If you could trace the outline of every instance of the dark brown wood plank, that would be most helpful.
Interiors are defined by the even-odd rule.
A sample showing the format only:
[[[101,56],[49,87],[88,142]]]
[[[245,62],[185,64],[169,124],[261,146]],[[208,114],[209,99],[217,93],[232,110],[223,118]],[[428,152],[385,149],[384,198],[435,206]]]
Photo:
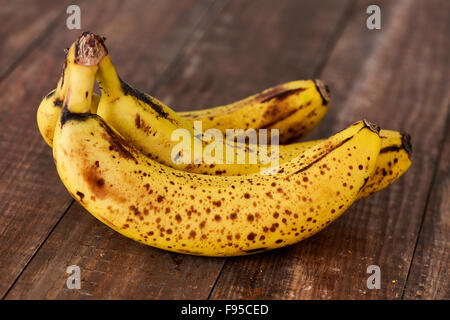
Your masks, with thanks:
[[[209,291],[217,276],[217,272],[206,272],[220,269],[223,259],[203,259],[199,257],[179,255],[149,247],[130,240],[120,235],[88,214],[79,204],[75,203],[64,217],[50,237],[45,243],[6,298],[11,299],[130,299],[130,293],[134,293],[136,298],[144,299],[153,298],[157,299],[170,295],[180,299],[201,299]],[[71,265],[78,265],[81,270],[81,290],[69,290],[66,286],[67,277],[66,268]]]
[[[411,269],[406,285],[404,299],[450,299],[450,215],[450,141],[449,128],[447,128],[447,133],[441,155],[438,168],[430,195],[424,220],[421,230],[417,247],[415,251]]]
[[[177,60],[160,82],[153,94],[168,102],[175,101],[181,105],[195,102],[201,105],[208,103],[222,103],[231,98],[253,93],[278,82],[299,77],[300,73],[307,77],[311,77],[315,68],[320,62],[326,45],[346,8],[332,0],[324,1],[318,6],[315,1],[280,1],[276,3],[268,1],[232,1],[221,10],[221,3],[211,10],[209,19],[196,30]],[[112,231],[93,218],[83,209],[75,204],[67,213],[8,294],[6,299],[27,298],[78,298],[175,299],[184,298],[203,299],[207,298],[224,263],[224,259],[197,257],[170,253],[138,244]],[[123,78],[140,88],[151,87],[151,80],[141,86],[143,60],[126,62],[131,57],[138,57],[147,49],[135,48],[133,42],[122,59],[116,59],[116,47],[110,44],[110,50]],[[65,289],[66,267],[73,264],[80,265],[83,282],[81,291]],[[266,36],[269,31],[274,38],[274,43],[268,42]],[[248,70],[250,62],[254,63],[253,70]],[[309,43],[304,39],[314,39],[314,44]],[[326,27],[321,23],[323,19],[328,22]],[[263,67],[268,68],[263,72],[257,71]],[[230,61],[230,51],[234,57]]]
[[[56,28],[56,23],[58,19],[66,15],[66,9],[70,2],[68,1],[60,1],[56,2],[51,0],[33,1],[20,0],[18,1],[1,1],[0,20],[2,23],[0,30],[0,55],[1,59],[0,70],[0,79],[4,78],[20,61],[41,38],[47,36]]]
[[[211,296],[212,299],[400,299],[411,262],[443,136],[450,105],[449,74],[450,65],[448,58],[450,47],[447,36],[450,31],[447,14],[450,8],[448,1],[382,1],[382,16],[389,11],[389,18],[383,18],[381,31],[370,31],[365,29],[366,9],[371,1],[362,1],[355,7],[352,17],[335,47],[320,77],[330,84],[334,102],[320,132],[330,134],[364,117],[379,124],[384,128],[403,130],[411,133],[414,150],[412,167],[400,180],[386,190],[355,204],[339,219],[329,227],[307,241],[288,248],[255,256],[228,260]],[[378,265],[381,270],[381,290],[369,290],[365,284],[369,275],[366,271],[369,265]],[[438,283],[433,290],[445,290]]]
[[[0,85],[0,125],[2,129],[0,133],[0,175],[2,183],[0,185],[0,244],[0,296],[4,295],[73,201],[60,182],[53,164],[51,151],[41,138],[36,123],[36,112],[38,104],[44,95],[56,86],[63,62],[64,56],[63,50],[79,35],[81,31],[68,31],[65,26],[65,14],[60,17],[58,29],[30,52],[27,56]],[[109,42],[119,48],[115,50],[114,57],[140,67],[138,72],[134,69],[128,69],[124,75],[143,74],[148,83],[154,82],[176,55],[185,40],[208,10],[212,1],[178,1],[174,2],[153,0],[155,1],[108,1],[107,3],[91,2],[81,5],[82,17],[82,26],[87,29],[108,35]],[[118,43],[132,44],[141,54],[137,55],[129,55],[129,48]],[[124,16],[124,12],[135,12],[134,16],[128,15]],[[144,80],[136,77],[137,82]],[[41,15],[33,18],[40,19]]]
[[[314,1],[310,0],[298,1],[285,0],[275,1],[232,1],[211,27],[198,44],[196,33],[177,63],[165,76],[153,94],[177,110],[202,109],[210,106],[221,105],[233,102],[275,85],[296,79],[309,79],[313,77],[315,69],[319,66],[323,57],[327,55],[328,44],[345,13],[347,7],[351,1]]]

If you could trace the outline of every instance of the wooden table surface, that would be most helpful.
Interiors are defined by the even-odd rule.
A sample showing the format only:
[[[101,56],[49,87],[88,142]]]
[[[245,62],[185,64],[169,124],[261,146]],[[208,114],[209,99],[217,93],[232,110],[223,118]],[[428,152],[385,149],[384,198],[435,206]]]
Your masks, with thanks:
[[[314,237],[289,247],[256,255],[236,258],[207,258],[170,253],[129,240],[100,223],[71,198],[56,174],[51,151],[39,134],[36,122],[36,110],[43,96],[56,86],[66,49],[81,31],[66,29],[68,1],[0,1],[2,27],[0,31],[0,296],[4,299],[356,299],[449,299],[450,150],[449,125],[450,90],[450,2],[446,0],[376,0],[381,9],[381,30],[368,30],[366,8],[374,1],[332,0],[216,0],[80,1],[82,29],[105,35],[111,55],[122,77],[135,87],[149,92],[177,110],[229,103],[282,82],[299,79],[321,78],[331,86],[332,106],[323,121],[309,138],[325,137],[364,117],[384,128],[410,132],[413,144],[413,164],[407,173],[389,188],[355,204],[339,219]],[[81,270],[81,290],[71,290],[66,287],[66,267],[77,264]],[[368,265],[379,265],[381,272],[381,290],[369,290],[366,285]]]

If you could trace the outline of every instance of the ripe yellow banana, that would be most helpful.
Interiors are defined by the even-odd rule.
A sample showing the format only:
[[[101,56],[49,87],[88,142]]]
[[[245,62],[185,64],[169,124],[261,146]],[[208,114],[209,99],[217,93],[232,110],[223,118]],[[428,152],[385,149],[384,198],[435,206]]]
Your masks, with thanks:
[[[359,191],[366,183],[374,170],[381,145],[379,130],[366,121],[358,122],[307,150],[299,156],[281,166],[277,174],[271,175],[250,174],[244,177],[230,176],[210,176],[180,171],[166,166],[140,153],[110,127],[97,115],[90,114],[89,99],[84,97],[84,92],[91,87],[88,77],[95,73],[95,68],[89,65],[78,74],[78,65],[74,64],[64,108],[55,129],[53,155],[60,178],[70,193],[92,214],[101,221],[123,235],[148,245],[175,252],[211,256],[233,256],[250,254],[294,244],[320,231],[342,214],[357,198]],[[72,82],[76,85],[77,89],[72,89]]]
[[[202,121],[203,130],[214,128],[224,132],[228,129],[279,129],[279,143],[285,144],[303,137],[316,127],[327,112],[330,100],[328,87],[320,80],[301,80],[284,83],[232,104],[200,110],[178,113],[182,117],[191,121]]]
[[[390,185],[407,171],[411,164],[412,147],[409,134],[391,130],[380,130],[380,134],[382,146],[377,161],[375,170],[364,187],[358,195],[358,199],[364,198],[384,189]],[[280,146],[280,164],[284,163],[291,160],[309,148],[324,140],[317,140]]]

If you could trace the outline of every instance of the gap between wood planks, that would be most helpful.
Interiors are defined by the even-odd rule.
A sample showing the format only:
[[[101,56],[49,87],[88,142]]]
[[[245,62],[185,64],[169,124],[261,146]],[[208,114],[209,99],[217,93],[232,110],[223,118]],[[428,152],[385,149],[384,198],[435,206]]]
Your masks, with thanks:
[[[347,5],[345,9],[339,22],[338,23],[334,32],[331,36],[330,39],[324,47],[322,58],[320,59],[318,64],[313,73],[313,78],[319,78],[332,53],[333,49],[342,35],[346,26],[354,12],[356,5],[356,0],[351,0]]]
[[[427,167],[431,167],[431,170],[427,173],[428,178],[426,178],[427,183],[426,184],[426,188],[427,189],[423,188],[422,197],[420,197],[424,199],[417,203],[421,206],[416,208],[418,209],[413,211],[415,216],[414,220],[415,222],[416,223],[407,225],[407,226],[412,227],[408,230],[401,230],[402,228],[402,227],[397,228],[395,223],[390,225],[396,229],[400,229],[399,231],[408,231],[409,233],[410,238],[408,243],[411,244],[407,246],[408,252],[407,260],[406,257],[402,262],[403,266],[405,267],[404,272],[400,272],[403,274],[398,274],[399,272],[394,272],[394,266],[391,266],[390,270],[392,274],[391,275],[396,274],[394,275],[400,276],[401,279],[403,279],[403,285],[400,286],[399,286],[397,290],[393,289],[393,287],[390,287],[386,293],[387,295],[391,294],[395,294],[395,298],[400,298],[402,294],[402,290],[404,284],[406,284],[407,282],[406,278],[408,270],[411,265],[412,261],[412,258],[416,250],[414,246],[418,238],[419,240],[419,244],[421,243],[419,237],[418,233],[420,230],[420,225],[425,213],[424,209],[427,205],[427,201],[426,197],[429,192],[434,174],[436,174],[434,169],[431,166],[437,162],[438,162],[439,155],[442,147],[442,142],[441,144],[439,143],[441,139],[439,137],[433,144],[433,149],[434,149],[440,148],[434,153],[433,157],[435,157],[433,161],[431,162],[427,162],[426,165]],[[393,13],[392,11],[389,15],[393,17],[384,21],[389,21],[389,29],[392,31],[386,35],[389,38],[384,38],[384,36],[380,39],[380,44],[384,44],[388,43],[390,44],[399,42],[398,41],[398,35],[396,38],[395,34],[397,36],[401,30],[402,40],[402,41],[406,41],[408,44],[408,39],[405,35],[405,29],[403,28],[396,31],[396,29],[398,29],[400,20],[393,18],[399,16],[395,13],[401,13],[405,8],[408,9],[408,14],[406,18],[405,19],[405,23],[412,23],[413,20],[411,12],[415,11],[409,7],[409,2],[404,1],[398,6],[391,7],[393,8]],[[215,290],[219,292],[217,293],[213,293],[212,297],[215,298],[215,296],[219,296],[231,297],[236,297],[229,291],[231,290],[227,291],[227,285],[224,285],[224,283],[228,283],[233,280],[237,288],[233,288],[233,292],[239,297],[240,296],[249,297],[251,298],[255,296],[253,295],[252,297],[252,291],[253,287],[247,290],[245,286],[245,284],[250,285],[251,282],[245,282],[244,284],[240,283],[239,278],[238,276],[231,276],[227,277],[226,274],[228,274],[224,271],[221,275],[221,278],[220,278]],[[356,89],[352,90],[357,93],[359,89],[365,89],[364,92],[365,94],[369,91],[366,89],[370,87],[367,84],[365,85],[358,86],[357,80],[354,79],[350,82],[346,81],[348,85],[352,87],[356,84]],[[232,264],[231,261],[228,261],[227,267],[231,265],[232,267],[224,269],[229,272],[227,273],[229,274],[233,274],[233,270],[235,275],[239,267],[239,264]],[[381,50],[377,50],[375,51],[376,57],[381,58],[379,57],[386,58],[395,57],[395,54],[394,54],[390,56],[386,54],[381,54],[381,52],[387,52],[386,50],[380,51]],[[367,62],[364,62],[363,65],[370,66],[373,62],[374,60],[369,56],[367,50],[364,55],[360,56],[365,57]],[[340,46],[342,50],[342,48],[341,41],[343,44],[345,48],[345,44],[349,45],[348,41],[342,41],[342,36],[338,43],[337,42],[338,51]],[[419,156],[415,163],[418,165],[423,165],[423,161],[424,161],[423,157]],[[356,100],[358,99],[349,99],[347,98],[342,100],[347,102],[348,103],[353,104],[358,101]],[[335,71],[332,65],[331,65],[324,67],[325,73],[329,73],[329,68],[330,66],[332,71]],[[367,73],[366,71],[368,70],[373,72],[374,71],[369,68],[365,68],[364,67],[366,75],[363,74],[363,80],[367,75],[368,74],[372,74],[374,73]],[[439,127],[440,129],[439,134],[445,133],[446,132],[441,130],[445,130],[445,125]],[[248,266],[251,271],[254,266],[250,266],[248,265],[250,264],[247,259],[244,265]],[[420,177],[420,173],[416,173],[416,174],[412,176],[410,174],[410,177],[415,178],[413,177],[417,178]],[[442,106],[444,111],[445,109],[446,111],[447,103],[448,99],[445,104]],[[411,212],[408,210],[404,211],[403,212],[403,216]],[[395,91],[391,92],[388,93],[392,94],[398,94],[398,91],[393,90]],[[385,121],[389,118],[384,117],[380,117],[380,119],[385,119],[384,121],[388,122],[389,124],[389,121]],[[409,193],[406,189],[405,189],[404,188],[405,196]],[[419,142],[424,143],[423,139],[418,139],[418,143]],[[262,262],[268,263],[266,259],[261,259]],[[348,286],[342,289],[343,291],[347,290],[348,292]],[[417,37],[416,37],[414,42],[413,43],[417,45]],[[355,74],[359,74],[359,70],[355,70],[351,69],[353,71],[358,73]],[[274,265],[269,266],[273,272]],[[375,78],[373,77],[369,77],[368,76],[369,80],[373,80]],[[375,299],[377,296],[372,291],[372,295],[373,295]],[[405,74],[405,68],[403,68],[403,77]],[[368,102],[364,107],[368,108],[369,104]],[[405,201],[411,197],[404,197]],[[417,111],[418,110],[422,109],[420,107],[416,107]],[[438,56],[442,59],[442,52],[441,50],[441,55]],[[360,114],[360,112],[354,112],[354,114]],[[421,134],[417,131],[413,131],[417,134]],[[385,192],[384,194],[390,196],[390,194]],[[222,291],[221,292],[218,288],[222,287]],[[398,63],[398,56],[395,61],[397,61],[397,65]],[[397,39],[397,41],[393,42],[393,39]],[[348,49],[343,51],[348,53]],[[242,289],[244,293],[241,293],[240,289]],[[420,20],[423,24],[424,19]],[[333,60],[333,58],[334,52],[331,56]],[[263,288],[261,292],[265,293]],[[443,26],[442,22],[439,26]],[[356,110],[356,106],[352,109]],[[445,112],[444,114],[444,118],[446,118]],[[440,121],[441,124],[442,122],[442,117]],[[271,288],[272,290],[276,290],[277,289]],[[403,246],[406,244],[404,243],[401,245]],[[333,110],[334,114],[336,110]],[[398,126],[402,127],[402,124]],[[381,194],[377,197],[379,197],[383,194]],[[262,280],[264,276],[261,276]],[[394,280],[392,283],[396,283]],[[246,292],[249,295],[245,295]],[[431,60],[425,60],[428,61],[433,61]],[[400,257],[399,253],[397,256]],[[414,9],[416,9],[417,10],[418,9],[414,7]],[[438,39],[434,38],[432,38],[436,40]],[[359,52],[360,54],[364,52]],[[395,215],[395,210],[393,214]],[[222,281],[222,286],[220,285],[221,283]],[[351,75],[348,76],[351,78]],[[350,45],[350,49],[352,48]],[[385,100],[379,99],[383,101]],[[400,238],[402,237],[398,237],[396,238]],[[388,248],[389,250],[389,246],[387,246]],[[377,252],[375,253],[379,253],[381,252]],[[397,278],[393,278],[391,279],[395,279]],[[331,283],[333,283],[332,281],[331,279]],[[268,289],[269,291],[270,293],[270,289]],[[365,292],[362,294],[366,294]],[[316,297],[318,296],[314,296],[312,297]],[[353,23],[352,26],[354,27]],[[391,28],[396,27],[393,29]],[[379,65],[380,63],[376,64]],[[352,35],[352,33],[349,34]],[[342,296],[345,297],[345,295]],[[441,21],[443,20],[438,20]],[[331,63],[330,61],[329,64]],[[345,87],[344,90],[345,92]],[[372,114],[374,113],[373,111]],[[370,202],[369,205],[370,207]],[[390,217],[391,218],[392,214]],[[419,147],[419,143],[418,144]]]
[[[28,266],[30,264],[41,248],[46,242],[56,228],[62,220],[63,218],[72,206],[75,201],[76,200],[72,200],[58,220],[51,229],[35,251],[33,255],[31,257],[23,267],[22,269],[1,298],[1,300],[4,300],[16,283]]]
[[[54,13],[55,17],[50,20],[50,21],[37,36],[33,36],[30,40],[30,42],[26,42],[27,46],[20,52],[16,53],[14,51],[13,53],[9,52],[12,56],[17,55],[13,61],[5,69],[0,75],[0,82],[6,79],[28,56],[39,44],[47,38],[53,35],[54,31],[56,30],[59,23],[61,23],[61,15]],[[56,6],[52,7],[52,11],[57,11],[63,9],[68,4],[61,4],[61,9]],[[49,16],[41,16],[40,19],[49,19]],[[81,5],[84,1],[80,1],[76,5]],[[62,15],[66,14],[65,10],[61,11]],[[44,10],[47,8],[45,6]]]
[[[447,115],[446,127],[444,130],[445,133],[439,143],[439,153],[437,157],[435,162],[435,166],[429,190],[427,196],[426,203],[424,208],[422,217],[416,241],[410,263],[407,275],[402,292],[401,300],[404,300],[406,292],[408,288],[408,283],[410,279],[410,276],[416,255],[416,253],[421,237],[420,237],[423,230],[424,223],[426,216],[430,203],[430,199],[433,192],[436,192],[433,187],[436,181],[438,172],[440,168],[440,163],[443,157],[444,145],[448,135],[450,126],[448,125],[450,121],[450,112]]]
[[[45,29],[23,52],[18,55],[17,59],[13,61],[10,65],[0,76],[0,83],[7,78],[21,63],[31,52],[34,48],[38,46],[44,39],[51,36],[56,29],[57,25],[58,25],[59,19],[55,18]]]
[[[320,78],[320,74],[321,74],[324,67],[327,63],[332,51],[339,39],[342,35],[344,30],[352,15],[356,4],[356,0],[351,0],[347,5],[334,31],[325,45],[322,54],[322,56],[319,60],[319,62],[313,72],[313,78]],[[221,268],[214,282],[208,295],[207,300],[210,300],[215,288],[218,281],[223,271],[225,266],[229,260],[226,259]]]

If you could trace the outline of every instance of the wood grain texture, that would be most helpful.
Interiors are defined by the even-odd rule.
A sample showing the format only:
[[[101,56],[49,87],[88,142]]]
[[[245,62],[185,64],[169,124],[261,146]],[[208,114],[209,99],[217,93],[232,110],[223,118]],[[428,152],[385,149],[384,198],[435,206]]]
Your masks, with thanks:
[[[37,43],[40,39],[53,31],[56,27],[56,23],[65,13],[67,7],[70,1],[61,1],[55,2],[50,0],[34,1],[18,0],[20,1],[0,1],[0,21],[2,21],[2,26],[0,29],[0,55],[1,59],[0,68],[0,79],[4,78]]]
[[[450,187],[450,140],[449,129],[447,126],[447,133],[435,178],[431,191],[425,215],[411,269],[406,285],[404,299],[450,299]]]
[[[64,56],[63,50],[79,35],[80,31],[68,31],[65,26],[65,13],[59,18],[58,29],[50,36],[41,41],[12,72],[9,76],[0,83],[0,111],[2,115],[0,119],[0,149],[2,156],[0,160],[0,200],[0,213],[0,271],[0,296],[4,296],[10,287],[73,201],[60,182],[53,164],[51,151],[41,138],[36,123],[36,111],[40,101],[45,94],[55,87],[62,67]],[[83,28],[100,32],[108,32],[110,42],[128,40],[142,50],[140,56],[133,55],[133,59],[151,61],[153,66],[145,65],[140,67],[140,72],[145,73],[147,81],[151,83],[162,73],[183,43],[185,38],[208,11],[211,1],[196,1],[194,5],[189,1],[177,1],[177,7],[172,2],[155,0],[142,2],[132,1],[125,3],[118,1],[108,1],[107,3],[91,2],[81,5]],[[131,17],[123,18],[121,14],[129,10],[147,12],[146,19],[135,20]],[[165,55],[161,55],[159,50],[147,50],[151,46],[166,48]],[[158,29],[158,36],[153,37],[151,33],[142,33],[146,29],[153,30]],[[170,19],[160,15],[159,12],[171,13]],[[180,31],[179,38],[173,38],[174,29]],[[128,49],[122,52],[118,49],[118,54],[129,54]],[[119,24],[127,24],[128,28],[121,28]],[[170,46],[164,43],[170,38]],[[34,19],[41,19],[38,14]]]
[[[284,0],[276,1],[264,0],[262,1],[231,1],[204,34],[196,32],[175,65],[165,75],[154,94],[163,101],[177,110],[202,109],[212,106],[230,103],[246,97],[278,84],[296,79],[309,79],[313,77],[315,69],[319,66],[323,57],[327,55],[326,48],[344,15],[350,1],[296,1]]]
[[[217,3],[210,9],[209,18],[202,22],[194,32],[186,46],[152,93],[167,102],[173,100],[180,101],[181,105],[196,101],[201,105],[208,102],[219,103],[237,96],[250,94],[278,82],[300,77],[299,73],[311,78],[315,66],[320,63],[323,51],[344,11],[344,7],[331,0],[317,5],[315,1],[304,1],[300,7],[296,1],[281,1],[274,7],[274,1],[234,1],[227,4]],[[93,218],[81,207],[74,205],[69,210],[10,291],[6,299],[69,298],[178,299],[182,298],[207,299],[226,259],[219,259],[189,256],[166,252],[138,244],[112,231]],[[112,57],[122,77],[138,88],[151,88],[152,81],[142,78],[142,66],[149,67],[143,59],[138,59],[143,54],[142,48],[135,49],[132,42],[124,56],[120,58],[114,45],[109,46]],[[83,285],[81,291],[65,289],[66,267],[75,263],[81,267]],[[285,55],[273,64],[276,55],[281,49]],[[276,40],[275,44],[265,38],[269,31]],[[123,45],[128,38],[123,37],[121,42],[117,37],[117,46]],[[249,62],[255,63],[254,70],[247,70]],[[236,49],[234,59],[230,61],[229,53]],[[323,20],[329,21],[326,27],[321,24]],[[164,41],[173,41],[161,36]],[[268,69],[257,71],[264,66]],[[130,62],[126,59],[136,59]]]
[[[91,216],[76,202],[67,213],[5,299],[131,299],[156,299],[170,295],[176,299],[204,299],[205,292],[209,292],[224,259],[204,259],[200,257],[173,254],[137,243],[119,235],[114,231]],[[68,276],[65,269],[72,264],[81,268],[81,290],[68,290],[66,284]]]
[[[211,299],[400,299],[410,266],[443,136],[450,103],[448,51],[450,44],[446,39],[449,29],[447,13],[450,8],[448,1],[414,1],[406,0],[382,5],[382,12],[390,11],[389,18],[382,20],[382,31],[365,31],[365,9],[370,2],[358,2],[348,24],[319,76],[331,85],[333,106],[322,127],[322,133],[330,134],[364,117],[388,129],[404,130],[411,133],[414,151],[412,167],[400,180],[386,190],[355,204],[336,222],[309,240],[285,249],[249,257],[228,260],[211,295]],[[366,271],[368,266],[374,264],[381,267],[381,290],[368,290],[366,284],[369,275]],[[369,44],[365,35],[370,36],[376,42]],[[361,45],[368,48],[359,48],[354,56],[354,49]],[[379,33],[372,37],[369,32]]]

